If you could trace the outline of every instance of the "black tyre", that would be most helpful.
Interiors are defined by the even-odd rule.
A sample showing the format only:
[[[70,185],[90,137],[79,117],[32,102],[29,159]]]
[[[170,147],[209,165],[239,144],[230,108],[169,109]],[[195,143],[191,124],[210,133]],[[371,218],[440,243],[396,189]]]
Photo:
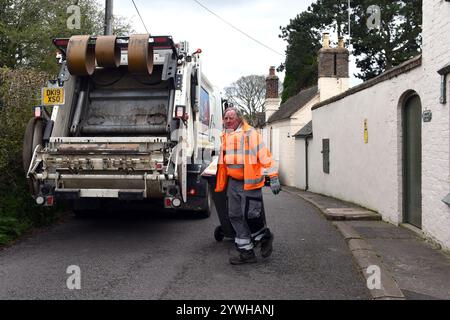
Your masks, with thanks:
[[[221,226],[217,226],[215,229],[214,233],[214,237],[217,242],[221,242],[224,238],[224,234],[223,230]]]
[[[212,196],[209,185],[207,187],[207,192],[206,190],[207,195],[205,201],[205,209],[201,211],[200,212],[200,217],[205,219],[210,217],[211,215],[211,213],[214,209],[213,201],[212,200]]]
[[[43,145],[43,136],[46,124],[45,119],[41,118],[32,118],[28,123],[26,129],[23,141],[22,159],[23,163],[23,167],[25,174],[28,172],[31,162],[34,151],[38,145]],[[28,180],[29,188],[30,192],[33,197],[37,196],[38,192],[39,186],[38,182],[30,177]]]
[[[23,166],[25,173],[27,173],[31,162],[34,151],[39,144],[43,145],[43,137],[45,126],[45,120],[42,118],[32,118],[28,123],[26,129],[23,141],[23,147],[22,154]]]

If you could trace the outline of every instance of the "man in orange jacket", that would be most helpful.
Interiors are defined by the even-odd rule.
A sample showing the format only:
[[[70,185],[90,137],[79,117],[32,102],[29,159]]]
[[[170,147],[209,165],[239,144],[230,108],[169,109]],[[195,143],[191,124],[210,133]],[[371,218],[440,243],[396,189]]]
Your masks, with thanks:
[[[275,164],[269,151],[264,144],[260,134],[243,120],[242,116],[238,109],[231,107],[226,110],[224,117],[225,131],[222,136],[222,145],[219,157],[217,176],[216,192],[227,191],[228,211],[229,217],[236,234],[235,241],[239,255],[230,259],[230,264],[256,263],[256,256],[253,249],[255,244],[261,243],[261,255],[265,258],[269,257],[272,252],[273,235],[266,225],[263,209],[262,187],[265,183],[265,173],[270,177],[270,185],[273,193],[278,194],[281,189]]]

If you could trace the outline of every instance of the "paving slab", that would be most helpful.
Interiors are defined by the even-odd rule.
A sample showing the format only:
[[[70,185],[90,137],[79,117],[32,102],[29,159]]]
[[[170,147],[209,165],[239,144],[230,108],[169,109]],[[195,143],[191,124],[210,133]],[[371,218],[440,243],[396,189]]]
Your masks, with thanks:
[[[381,256],[384,264],[388,267],[400,288],[408,299],[420,300],[439,299],[450,300],[450,255],[442,250],[438,250],[419,235],[408,229],[394,226],[384,222],[375,221],[362,223],[361,221],[349,221],[348,224],[368,242],[376,253]]]
[[[305,191],[292,187],[284,187],[284,190],[291,193],[296,194],[312,204],[318,208],[328,220],[336,221],[351,220],[381,220],[381,215],[376,212],[361,207],[355,204],[330,197]]]
[[[366,241],[362,239],[351,239],[348,241],[348,245],[351,251],[364,250],[373,250],[372,246]]]
[[[366,279],[371,276],[365,272],[370,265],[380,266],[382,283],[380,289],[369,290],[374,299],[381,300],[387,299],[391,300],[401,299],[424,300],[442,299],[450,300],[450,253],[439,249],[440,248],[429,241],[420,233],[409,228],[400,227],[379,220],[380,216],[370,219],[365,219],[371,211],[344,201],[291,188],[288,192],[295,193],[318,208],[329,220],[343,220],[332,222],[341,233],[348,244],[355,261]]]
[[[358,265],[362,272],[365,272],[369,266],[376,265],[378,266],[382,264],[382,262],[380,258],[374,251],[370,250],[360,250],[356,251],[353,251],[352,253]]]
[[[348,224],[344,222],[336,221],[337,222],[333,222],[333,223],[339,230],[343,236],[345,240],[354,239],[361,239],[362,237],[357,231]]]
[[[377,288],[369,289],[374,299],[399,299],[403,300],[405,297],[397,283],[391,275],[390,271],[386,269],[386,268],[383,264],[379,265],[381,280],[379,289]],[[368,279],[368,283],[372,283],[369,278],[372,276],[372,273],[364,272],[364,276]]]

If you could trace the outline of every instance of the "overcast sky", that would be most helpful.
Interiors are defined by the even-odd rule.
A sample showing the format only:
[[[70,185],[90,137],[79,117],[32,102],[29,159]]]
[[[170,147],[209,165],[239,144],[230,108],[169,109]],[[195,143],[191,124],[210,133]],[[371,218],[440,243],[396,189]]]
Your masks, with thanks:
[[[231,24],[281,54],[278,54],[260,45],[237,31],[203,8],[193,0],[134,0],[151,35],[171,35],[175,42],[187,40],[190,45],[190,50],[194,51],[198,48],[202,48],[203,71],[213,84],[221,89],[244,76],[253,74],[267,75],[270,66],[279,66],[285,59],[286,42],[279,38],[280,26],[285,26],[299,13],[306,10],[313,0],[197,0],[202,4]],[[114,0],[114,14],[130,18],[137,33],[146,33],[144,27],[138,16],[131,0]],[[283,80],[284,74],[278,74]]]

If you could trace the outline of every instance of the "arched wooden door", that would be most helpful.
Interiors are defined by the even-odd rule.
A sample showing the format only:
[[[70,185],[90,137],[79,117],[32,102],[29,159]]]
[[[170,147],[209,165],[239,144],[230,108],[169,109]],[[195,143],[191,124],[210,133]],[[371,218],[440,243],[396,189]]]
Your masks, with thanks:
[[[421,102],[419,96],[415,95],[407,99],[404,107],[403,118],[403,139],[404,151],[403,155],[404,181],[403,193],[404,205],[404,222],[411,224],[419,228],[422,228],[422,133],[422,111]]]

